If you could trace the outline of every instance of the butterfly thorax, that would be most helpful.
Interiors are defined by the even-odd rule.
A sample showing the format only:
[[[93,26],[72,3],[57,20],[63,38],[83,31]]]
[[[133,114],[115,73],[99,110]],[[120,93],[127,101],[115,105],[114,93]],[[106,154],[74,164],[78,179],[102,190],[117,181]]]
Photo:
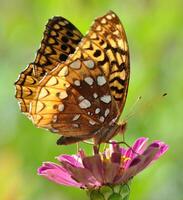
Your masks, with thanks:
[[[94,142],[96,145],[102,143],[106,143],[114,136],[120,131],[120,125],[119,125],[115,123],[112,124],[108,126],[104,126],[96,132],[94,138]]]

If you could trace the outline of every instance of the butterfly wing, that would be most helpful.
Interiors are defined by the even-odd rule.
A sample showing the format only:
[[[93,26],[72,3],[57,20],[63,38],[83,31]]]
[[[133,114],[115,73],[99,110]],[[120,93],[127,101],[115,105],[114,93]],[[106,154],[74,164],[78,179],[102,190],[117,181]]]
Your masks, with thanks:
[[[110,11],[108,14],[100,18],[96,19],[87,35],[83,38],[75,52],[66,62],[60,64],[46,76],[42,80],[39,84],[37,94],[35,99],[31,105],[31,114],[33,123],[39,127],[45,128],[62,135],[66,137],[85,138],[93,137],[97,133],[104,127],[108,127],[117,120],[123,107],[126,96],[125,91],[127,91],[129,76],[129,65],[121,63],[127,62],[128,57],[127,53],[122,53],[123,51],[127,52],[124,42],[124,38],[121,38],[124,33],[119,20],[115,14]],[[120,92],[115,88],[117,87],[120,91]],[[120,90],[122,87],[124,90]]]
[[[92,38],[97,46],[101,47],[100,51],[105,51],[106,56],[102,60],[98,61],[98,65],[102,68],[108,80],[112,96],[113,96],[118,105],[120,112],[122,112],[126,99],[128,89],[130,74],[130,64],[129,51],[127,39],[125,31],[123,26],[118,17],[114,12],[110,11],[104,16],[96,19],[94,25],[92,26],[92,30],[89,36]]]
[[[34,62],[28,65],[28,66],[20,75],[18,79],[15,84],[16,86],[16,97],[18,100],[20,105],[21,111],[25,113],[29,116],[30,103],[35,96],[36,90],[38,83],[43,77],[47,73],[48,73],[59,63],[65,61],[70,54],[74,53],[75,50],[82,37],[82,35],[78,29],[74,25],[64,18],[60,17],[55,17],[49,20],[46,26],[46,30],[45,30],[43,39],[42,40],[41,45],[38,51]]]

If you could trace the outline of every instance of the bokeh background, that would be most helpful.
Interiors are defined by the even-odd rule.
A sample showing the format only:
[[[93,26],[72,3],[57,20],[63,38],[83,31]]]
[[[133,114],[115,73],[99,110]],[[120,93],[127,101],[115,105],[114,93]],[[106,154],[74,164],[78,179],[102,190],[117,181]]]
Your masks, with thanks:
[[[131,0],[127,1],[123,0],[70,0],[66,1],[60,0],[0,0],[0,199],[5,200],[41,200],[46,199],[53,200],[62,199],[67,200],[74,199],[87,199],[84,191],[77,189],[57,185],[41,177],[37,176],[36,170],[43,161],[54,161],[54,157],[62,153],[76,153],[76,145],[64,147],[56,146],[55,143],[57,136],[49,133],[47,131],[35,128],[32,124],[25,116],[20,113],[14,94],[15,93],[13,83],[17,79],[18,75],[25,67],[29,63],[33,61],[37,49],[38,49],[47,20],[53,16],[60,15],[68,19],[72,22],[85,34],[95,17],[105,14],[109,10],[115,11],[119,16],[125,27],[129,42],[131,58],[131,77],[127,102],[122,117],[125,118],[133,112],[132,116],[128,120],[128,128],[126,134],[126,140],[130,145],[137,138],[141,136],[149,137],[150,140],[159,139],[164,141],[169,144],[170,148],[168,152],[157,162],[138,176],[134,178],[131,188],[131,200],[183,200],[182,190],[183,186],[183,98],[183,13],[183,0]],[[142,96],[141,100],[131,109],[138,96]],[[90,151],[90,146],[82,144],[81,146]],[[165,93],[169,95],[161,97]]]

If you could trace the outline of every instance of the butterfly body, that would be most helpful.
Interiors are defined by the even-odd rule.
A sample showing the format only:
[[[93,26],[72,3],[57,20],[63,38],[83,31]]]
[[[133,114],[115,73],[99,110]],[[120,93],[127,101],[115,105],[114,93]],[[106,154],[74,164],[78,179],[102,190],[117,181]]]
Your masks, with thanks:
[[[20,103],[22,112],[26,113],[33,123],[38,127],[44,128],[63,136],[58,140],[57,144],[68,144],[92,138],[94,138],[95,144],[109,141],[112,137],[118,133],[122,126],[117,124],[124,106],[128,89],[129,75],[129,54],[126,36],[124,29],[119,19],[112,11],[105,15],[96,19],[86,36],[83,37],[81,33],[69,22],[62,18],[53,19],[54,22],[50,21],[47,26],[49,28],[45,32],[47,40],[44,38],[35,62],[22,72],[16,84],[17,91],[16,96]],[[56,38],[52,37],[52,29],[58,29]],[[74,41],[74,46],[70,47]],[[58,53],[59,48],[62,52]],[[51,40],[51,44],[47,41]],[[71,30],[66,30],[71,27]],[[68,51],[66,50],[68,45]]]

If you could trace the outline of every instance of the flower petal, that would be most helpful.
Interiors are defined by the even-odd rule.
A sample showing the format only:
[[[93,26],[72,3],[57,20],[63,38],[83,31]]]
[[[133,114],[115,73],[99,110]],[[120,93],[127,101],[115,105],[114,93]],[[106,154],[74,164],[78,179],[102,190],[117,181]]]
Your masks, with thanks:
[[[68,171],[72,178],[78,182],[79,183],[81,183],[83,188],[90,188],[97,187],[101,185],[100,182],[98,182],[91,172],[88,169],[80,167],[75,167],[69,163],[68,163],[64,161],[62,161],[62,164],[64,168]]]
[[[50,180],[58,184],[61,184],[67,186],[81,187],[81,184],[76,182],[76,181],[72,179],[69,173],[61,166],[57,165],[54,163],[49,162],[45,162],[39,169],[38,167],[38,174],[45,177]]]
[[[127,150],[125,148],[121,147],[120,148],[120,152],[122,155],[126,155],[125,154]]]
[[[102,185],[127,183],[130,179],[149,165],[156,160],[167,151],[168,145],[160,141],[155,141],[146,148],[147,138],[139,138],[130,149],[119,148],[119,144],[114,143],[102,153],[95,152],[94,155],[89,157],[85,155],[84,151],[80,150],[77,155],[63,155],[56,158],[62,163],[59,165],[49,162],[44,163],[38,170],[38,174],[43,176],[48,179],[60,184],[71,186],[80,187],[89,189],[102,187]]]
[[[138,139],[137,139],[133,145],[132,148],[137,154],[141,154],[145,149],[148,139],[149,138],[142,137]]]
[[[154,158],[154,161],[158,159],[160,157],[168,150],[169,146],[163,142],[158,140],[156,141],[155,141],[151,144],[156,143],[159,145],[159,150]]]
[[[128,167],[130,164],[133,158],[135,158],[138,154],[142,154],[143,150],[144,151],[146,144],[148,140],[148,138],[140,137],[142,138],[137,139],[133,145],[132,146],[132,147],[127,150],[125,154],[125,157],[128,158],[124,165],[125,170],[127,167],[128,169]]]
[[[83,158],[83,164],[86,169],[88,169],[99,182],[103,182],[103,176],[104,172],[103,171],[103,167],[100,155],[98,155],[100,154],[88,157]]]
[[[151,145],[147,147],[147,148],[142,155],[138,156],[133,160],[132,161],[129,166],[129,169],[131,172],[132,173],[131,176],[134,176],[148,166],[154,159],[159,150],[159,146],[157,145]]]
[[[104,179],[104,184],[113,184],[115,179],[118,175],[120,175],[119,173],[120,169],[120,165],[116,163],[108,162],[104,162],[103,165],[104,173],[104,177],[105,181]]]
[[[115,181],[118,183],[127,182],[127,181],[141,171],[149,165],[153,160],[155,156],[159,150],[159,146],[155,145],[151,146],[151,144],[144,152],[143,154],[136,157],[132,160],[129,166],[125,171],[121,177],[121,178]]]
[[[120,152],[113,152],[111,155],[111,161],[112,163],[116,163],[120,164],[121,162],[121,156],[122,156]]]
[[[73,156],[67,155],[62,155],[57,157],[56,157],[58,161],[62,162],[63,161],[64,161],[71,164],[72,165],[76,167],[83,167],[81,159],[79,155],[71,155]]]

